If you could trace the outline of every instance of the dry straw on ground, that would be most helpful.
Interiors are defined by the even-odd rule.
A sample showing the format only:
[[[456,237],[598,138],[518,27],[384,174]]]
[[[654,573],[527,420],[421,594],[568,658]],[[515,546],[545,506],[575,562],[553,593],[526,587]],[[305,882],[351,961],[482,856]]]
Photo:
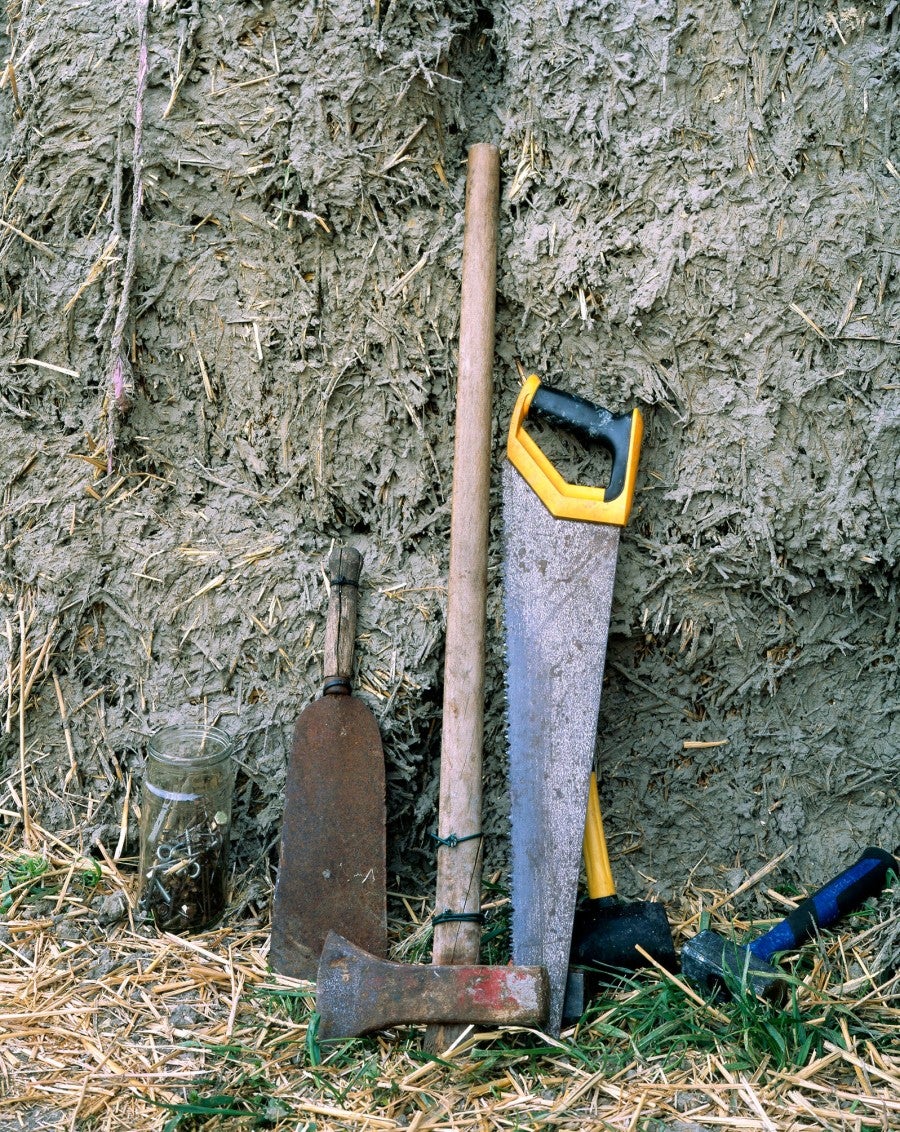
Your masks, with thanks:
[[[531,1031],[469,1032],[442,1061],[424,1054],[416,1028],[325,1047],[316,1043],[313,986],[274,976],[267,968],[268,900],[243,897],[238,881],[230,914],[218,929],[187,938],[160,934],[133,918],[133,869],[104,853],[88,856],[32,822],[32,850],[24,851],[22,822],[12,822],[0,852],[0,999],[0,1127],[125,1130],[266,1129],[484,1129],[736,1130],[888,1129],[900,1126],[900,974],[889,971],[900,930],[896,893],[850,920],[843,930],[806,948],[794,967],[799,982],[790,1007],[780,1010],[750,1002],[710,1004],[687,995],[679,981],[655,971],[605,994],[558,1043]],[[732,894],[690,891],[675,932],[680,940],[697,929],[701,908],[711,909],[714,926],[743,933],[753,926],[733,917]],[[395,898],[394,935],[406,959],[427,957],[423,899]],[[497,924],[487,930],[486,951],[501,960],[504,898],[491,891],[485,902]],[[790,906],[791,899],[769,889],[774,903]]]

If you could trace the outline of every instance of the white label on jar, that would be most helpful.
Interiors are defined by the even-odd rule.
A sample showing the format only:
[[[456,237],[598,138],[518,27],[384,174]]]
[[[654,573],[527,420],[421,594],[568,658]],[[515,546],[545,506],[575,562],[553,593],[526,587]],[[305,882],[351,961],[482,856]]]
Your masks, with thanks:
[[[171,801],[195,802],[201,800],[201,795],[196,793],[182,793],[165,790],[148,781],[145,785],[148,791],[158,797]]]

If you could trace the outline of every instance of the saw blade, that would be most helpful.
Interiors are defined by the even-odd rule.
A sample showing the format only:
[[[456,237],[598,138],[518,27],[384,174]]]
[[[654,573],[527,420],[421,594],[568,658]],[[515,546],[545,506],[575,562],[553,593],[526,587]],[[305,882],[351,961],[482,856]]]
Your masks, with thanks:
[[[560,1030],[580,867],[589,781],[595,745],[619,537],[618,526],[555,519],[513,466],[506,462],[503,471],[504,579],[512,847],[512,952],[514,964],[546,967],[550,978],[550,1008],[548,1031],[556,1037]]]

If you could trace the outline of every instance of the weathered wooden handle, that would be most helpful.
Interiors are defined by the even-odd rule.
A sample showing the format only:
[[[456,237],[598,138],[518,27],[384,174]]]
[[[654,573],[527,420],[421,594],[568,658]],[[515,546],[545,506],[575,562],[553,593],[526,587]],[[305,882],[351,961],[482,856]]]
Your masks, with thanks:
[[[438,837],[452,842],[438,846],[436,912],[477,916],[480,909],[483,704],[491,436],[491,402],[494,337],[499,179],[499,151],[490,144],[476,144],[469,148],[461,292],[461,305],[443,703]],[[481,929],[476,919],[435,924],[432,963],[436,964],[471,964],[478,959]]]
[[[338,547],[331,553],[328,566],[330,591],[324,646],[323,675],[326,683],[337,678],[348,682],[344,688],[334,687],[325,691],[349,691],[349,683],[353,674],[358,598],[358,584],[362,566],[362,555],[353,547]]]

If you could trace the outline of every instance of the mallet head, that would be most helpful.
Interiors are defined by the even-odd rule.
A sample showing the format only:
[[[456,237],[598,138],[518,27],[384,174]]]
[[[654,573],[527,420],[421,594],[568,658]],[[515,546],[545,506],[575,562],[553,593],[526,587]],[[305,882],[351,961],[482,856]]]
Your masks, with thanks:
[[[644,901],[626,903],[613,896],[584,900],[576,911],[570,963],[614,974],[633,972],[649,965],[647,959],[635,948],[637,943],[654,959],[668,970],[676,971],[677,958],[665,907],[660,903]]]
[[[710,930],[700,933],[683,946],[681,956],[682,973],[689,982],[702,991],[719,995],[737,986],[745,987],[758,998],[776,1002],[783,997],[786,985],[783,975],[772,965],[754,956],[748,948],[731,941]]]
[[[635,948],[637,944],[660,965],[673,972],[679,967],[671,930],[664,905],[648,901],[624,903],[615,896],[587,898],[576,909],[565,998],[563,1008],[563,1020],[567,1023],[579,1020],[600,985],[619,976],[627,975],[650,965],[648,959]]]

